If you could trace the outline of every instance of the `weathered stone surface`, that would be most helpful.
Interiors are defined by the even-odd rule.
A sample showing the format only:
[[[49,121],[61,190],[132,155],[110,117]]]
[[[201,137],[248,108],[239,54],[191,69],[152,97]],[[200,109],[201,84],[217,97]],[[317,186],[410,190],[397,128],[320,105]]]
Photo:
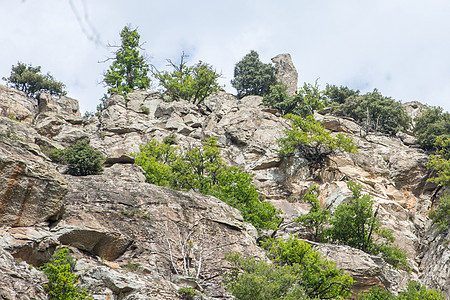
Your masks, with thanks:
[[[19,120],[24,120],[30,123],[37,112],[38,114],[38,103],[36,99],[32,97],[27,97],[25,93],[13,88],[7,87],[0,85],[0,116],[9,117],[13,117]]]
[[[32,267],[25,262],[17,263],[11,254],[0,248],[0,298],[5,300],[46,299],[48,298],[42,286],[47,282],[46,276],[41,272]]]
[[[292,96],[297,93],[298,75],[297,71],[294,65],[290,54],[280,54],[271,59],[274,64],[276,69],[276,75],[278,80],[287,86],[287,92],[288,96]]]
[[[18,142],[4,140],[6,141],[0,142],[0,224],[10,226],[31,226],[47,220],[56,218],[61,212],[63,205],[63,198],[67,191],[67,186],[60,174],[50,167],[43,159],[27,149]]]
[[[65,96],[57,97],[53,97],[51,94],[41,93],[39,97],[39,112],[42,113],[57,115],[74,121],[78,119],[79,121],[75,123],[81,122],[81,115],[79,109],[79,105],[78,101],[72,98]]]

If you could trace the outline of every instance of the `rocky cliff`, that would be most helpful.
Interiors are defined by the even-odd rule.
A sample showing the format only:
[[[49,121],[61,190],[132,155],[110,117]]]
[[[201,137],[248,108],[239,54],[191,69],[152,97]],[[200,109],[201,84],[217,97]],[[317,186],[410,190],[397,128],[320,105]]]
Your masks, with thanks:
[[[405,134],[396,137],[380,135],[366,135],[354,121],[325,114],[314,115],[333,133],[343,132],[352,136],[359,149],[357,154],[339,153],[331,157],[320,168],[312,166],[299,156],[281,160],[277,155],[277,142],[288,124],[276,111],[263,106],[261,96],[249,96],[240,100],[224,92],[211,96],[199,107],[183,101],[166,102],[158,92],[136,91],[129,94],[127,105],[123,97],[116,95],[107,100],[104,112],[86,122],[81,118],[76,100],[66,97],[56,98],[43,94],[37,99],[29,98],[17,90],[0,86],[0,274],[0,296],[4,299],[46,299],[42,287],[47,279],[35,267],[47,262],[57,247],[68,246],[77,258],[76,271],[80,278],[80,284],[96,299],[177,299],[177,288],[187,286],[195,287],[210,298],[224,299],[230,297],[221,285],[222,275],[229,267],[223,256],[231,251],[266,260],[264,252],[256,245],[257,232],[252,225],[244,222],[239,212],[216,198],[193,193],[176,191],[146,183],[142,170],[129,155],[153,138],[160,140],[169,134],[175,134],[181,148],[197,147],[208,137],[217,136],[223,159],[229,164],[239,166],[254,174],[254,182],[265,199],[281,209],[285,222],[276,235],[298,234],[306,238],[301,227],[290,221],[309,210],[300,198],[313,183],[319,186],[321,205],[334,208],[352,194],[345,183],[350,179],[361,184],[364,192],[374,196],[382,226],[393,230],[397,245],[406,252],[412,271],[408,273],[394,269],[380,258],[346,246],[313,243],[323,256],[333,260],[355,278],[355,292],[379,285],[395,292],[404,289],[410,279],[418,280],[428,287],[443,290],[450,300],[450,250],[448,246],[449,233],[438,234],[431,229],[427,215],[436,196],[436,186],[426,181],[430,174],[426,168],[428,156],[416,146],[414,138]],[[107,157],[104,174],[78,177],[63,174],[64,169],[50,161],[46,154],[50,149],[67,147],[80,140],[86,140]],[[405,104],[411,114],[417,113],[417,103]],[[182,250],[189,234],[190,257]],[[186,258],[190,277],[183,273]]]

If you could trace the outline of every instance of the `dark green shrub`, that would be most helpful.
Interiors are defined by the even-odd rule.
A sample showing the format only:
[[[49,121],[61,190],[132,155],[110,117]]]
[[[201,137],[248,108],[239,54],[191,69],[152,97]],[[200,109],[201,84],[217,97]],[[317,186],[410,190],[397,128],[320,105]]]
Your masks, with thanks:
[[[220,88],[217,80],[221,75],[215,72],[210,64],[199,62],[193,66],[187,66],[184,61],[185,55],[183,54],[181,58],[180,65],[175,65],[172,61],[168,60],[174,70],[171,72],[157,72],[156,77],[159,81],[165,92],[172,100],[178,100],[182,99],[197,104],[201,103],[210,95],[218,92]]]
[[[181,298],[185,300],[193,300],[195,296],[200,296],[200,295],[197,290],[194,289],[190,287],[185,287],[178,289],[178,292]],[[200,298],[203,299],[203,298],[204,297]]]
[[[328,105],[329,104],[333,103],[338,104],[343,104],[349,97],[354,96],[359,96],[360,91],[358,90],[353,90],[345,86],[340,86],[338,87],[334,85],[331,85],[327,84],[326,88],[324,92],[324,93],[327,98]]]
[[[373,92],[358,96],[354,95],[347,98],[343,104],[336,104],[332,105],[332,114],[339,116],[347,116],[352,118],[362,125],[366,132],[373,131],[378,132],[382,132],[390,134],[394,134],[400,131],[405,131],[409,129],[411,120],[404,110],[400,103],[389,97],[382,96],[376,89]]]
[[[326,157],[332,154],[336,150],[340,150],[352,153],[356,153],[357,149],[353,142],[352,138],[346,136],[340,133],[333,137],[322,125],[311,116],[307,116],[306,118],[290,114],[285,117],[291,121],[291,128],[286,129],[285,132],[286,136],[280,139],[279,142],[280,146],[279,155],[283,157],[297,153],[311,162],[320,162]]]
[[[17,66],[12,65],[11,73],[10,77],[6,78],[1,78],[13,87],[24,92],[29,96],[36,96],[41,93],[47,93],[53,95],[62,96],[68,94],[64,89],[65,85],[63,83],[56,81],[50,73],[45,74],[41,74],[41,67],[39,66],[35,67],[18,62]]]
[[[276,83],[275,68],[270,64],[265,64],[260,61],[258,53],[252,50],[252,51],[236,64],[234,71],[234,78],[231,82],[232,86],[236,89],[238,98],[242,98],[248,95],[258,95],[263,96],[269,93],[270,87]]]
[[[97,151],[90,145],[86,142],[80,141],[74,145],[63,150],[57,149],[52,149],[49,153],[49,157],[55,162],[69,165],[68,166],[68,173],[72,175],[81,176],[101,174],[103,170],[102,164],[104,160],[104,158],[101,152]]]
[[[105,72],[103,81],[108,88],[108,95],[117,94],[123,95],[126,99],[127,94],[132,91],[138,89],[147,89],[150,85],[151,80],[147,75],[150,69],[143,56],[140,54],[139,49],[141,45],[139,44],[140,36],[137,31],[137,29],[132,29],[126,25],[121,32],[121,45],[114,53],[115,57],[113,62],[107,71]],[[104,103],[98,107],[98,111],[102,111],[104,107]]]
[[[281,239],[268,240],[264,244],[273,263],[268,263],[261,261],[257,261],[251,258],[245,259],[238,254],[230,254],[226,257],[233,265],[232,271],[225,276],[225,282],[229,291],[238,299],[320,299],[343,298],[350,296],[350,289],[353,284],[353,279],[342,270],[337,269],[335,263],[322,258],[318,252],[305,242],[292,237],[285,241]]]
[[[287,96],[286,91],[286,86],[280,83],[271,86],[268,94],[264,96],[263,104],[279,110],[283,115],[290,114],[298,115],[304,117],[311,115],[317,110],[323,109],[325,106],[325,98],[316,81],[315,85],[304,83],[304,86],[299,90],[297,94],[291,97]]]
[[[91,299],[85,290],[81,291],[76,286],[78,279],[76,275],[73,272],[75,261],[69,253],[69,249],[61,249],[55,253],[50,261],[42,266],[40,269],[44,272],[48,279],[48,283],[43,287],[51,300],[64,300],[87,299]]]
[[[439,150],[439,143],[437,146],[436,143],[437,137],[441,136],[443,138],[450,138],[450,113],[446,112],[444,113],[442,108],[438,107],[431,107],[424,111],[422,115],[416,118],[415,119],[414,133],[416,134],[419,143],[423,149],[430,150]]]
[[[172,145],[176,145],[177,143],[176,134],[170,134],[166,136],[163,139],[163,143],[165,144]]]
[[[260,200],[256,188],[252,183],[252,176],[238,168],[226,166],[220,155],[216,139],[207,139],[202,148],[194,148],[183,153],[177,147],[154,140],[145,145],[140,146],[140,152],[135,155],[137,164],[144,169],[147,182],[180,190],[191,190],[201,193],[215,196],[230,205],[240,210],[245,221],[252,223],[258,230],[266,228],[276,229],[281,219],[277,216],[278,212],[270,203]]]

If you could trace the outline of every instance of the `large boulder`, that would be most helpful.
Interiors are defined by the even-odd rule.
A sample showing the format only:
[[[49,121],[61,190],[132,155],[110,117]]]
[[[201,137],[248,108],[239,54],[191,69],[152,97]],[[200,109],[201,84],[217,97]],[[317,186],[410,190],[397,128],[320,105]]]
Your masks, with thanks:
[[[38,103],[36,99],[32,97],[28,97],[25,93],[13,88],[0,85],[0,116],[15,118],[19,120],[24,120],[31,124],[33,118],[38,111]]]
[[[298,75],[297,71],[294,65],[290,54],[280,54],[271,59],[274,64],[276,71],[277,80],[286,85],[287,89],[287,95],[292,96],[297,93]]]

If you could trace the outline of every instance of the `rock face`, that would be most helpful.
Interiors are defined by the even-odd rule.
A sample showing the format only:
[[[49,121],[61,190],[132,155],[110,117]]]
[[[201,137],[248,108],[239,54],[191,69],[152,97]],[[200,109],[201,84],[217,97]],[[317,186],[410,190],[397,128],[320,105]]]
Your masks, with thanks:
[[[280,54],[271,59],[274,64],[277,72],[276,76],[279,81],[287,86],[287,92],[288,96],[292,96],[297,93],[298,75],[297,71],[294,65],[290,54]]]
[[[261,259],[267,259],[263,250],[256,245],[257,232],[252,226],[244,222],[239,212],[214,197],[172,190],[148,184],[141,168],[135,165],[131,153],[139,151],[139,145],[173,134],[181,149],[199,148],[208,137],[217,137],[223,158],[228,164],[238,166],[255,175],[253,179],[263,198],[280,208],[285,222],[276,235],[286,237],[292,234],[306,238],[305,229],[290,221],[309,211],[309,206],[300,199],[313,184],[319,186],[319,202],[332,210],[352,195],[346,183],[351,180],[362,185],[363,192],[373,196],[382,227],[393,230],[397,245],[407,253],[411,274],[393,269],[380,258],[346,246],[313,243],[323,256],[334,261],[356,279],[355,293],[378,285],[396,293],[406,287],[408,280],[413,279],[450,294],[448,236],[431,231],[428,215],[436,189],[435,185],[428,182],[427,155],[415,147],[414,137],[403,133],[397,136],[363,135],[360,126],[351,120],[327,115],[315,115],[332,134],[345,133],[352,136],[360,151],[355,154],[336,153],[317,168],[302,157],[279,158],[278,143],[289,123],[276,111],[263,106],[261,96],[248,96],[240,100],[225,92],[210,96],[199,107],[184,101],[166,102],[158,92],[136,91],[129,93],[127,106],[123,97],[116,95],[107,100],[105,111],[87,122],[81,120],[76,100],[67,97],[55,98],[42,94],[39,101],[13,89],[0,87],[0,109],[0,203],[0,279],[0,290],[11,299],[14,291],[19,295],[28,293],[38,299],[42,298],[43,274],[18,260],[37,266],[46,262],[58,247],[69,247],[77,259],[76,271],[81,283],[95,299],[177,299],[177,288],[191,286],[215,299],[225,299],[229,297],[221,283],[222,275],[230,268],[223,256],[233,251]],[[87,140],[107,157],[104,174],[79,177],[60,174],[45,154],[51,149],[70,146],[80,140]],[[297,75],[289,55],[279,55],[274,59],[281,80],[290,87],[291,95],[297,91]],[[420,105],[412,103],[410,115],[417,113]],[[10,285],[12,277],[21,279],[18,285]]]

